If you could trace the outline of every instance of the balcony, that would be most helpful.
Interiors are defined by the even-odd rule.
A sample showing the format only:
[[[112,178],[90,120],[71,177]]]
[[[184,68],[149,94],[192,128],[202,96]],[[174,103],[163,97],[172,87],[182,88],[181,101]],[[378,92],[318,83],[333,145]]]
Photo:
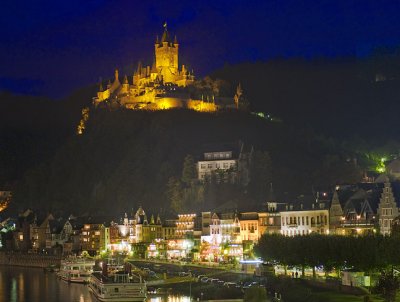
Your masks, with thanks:
[[[342,220],[341,222],[341,226],[350,226],[354,227],[356,226],[365,227],[374,226],[375,222],[374,219],[352,219],[350,220]]]
[[[288,222],[287,227],[292,228],[297,228],[298,226],[298,224],[296,223],[289,223]]]

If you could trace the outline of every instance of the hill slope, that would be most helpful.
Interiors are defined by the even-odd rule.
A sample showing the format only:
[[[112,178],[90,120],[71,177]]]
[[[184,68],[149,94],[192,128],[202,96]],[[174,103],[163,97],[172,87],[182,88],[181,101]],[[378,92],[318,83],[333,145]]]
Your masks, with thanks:
[[[153,112],[122,110],[114,111],[97,110],[92,112],[86,132],[82,135],[71,138],[66,145],[61,148],[50,163],[30,171],[16,193],[15,200],[20,206],[28,206],[36,208],[72,211],[110,212],[120,213],[136,207],[140,204],[152,209],[169,208],[170,202],[166,196],[168,180],[172,177],[180,179],[184,157],[189,154],[198,156],[201,145],[216,142],[231,142],[241,140],[258,150],[267,151],[271,157],[270,178],[278,192],[300,193],[304,191],[309,192],[313,185],[324,185],[353,180],[358,177],[357,170],[352,163],[346,162],[350,154],[338,150],[313,134],[294,129],[279,123],[272,123],[251,114],[239,112],[222,112],[215,114],[198,113],[185,110],[176,110]],[[238,202],[260,202],[245,188],[227,188],[224,195],[218,194],[205,194],[207,206],[211,206],[233,199]],[[269,188],[267,182],[262,190]],[[257,181],[258,175],[252,178]]]

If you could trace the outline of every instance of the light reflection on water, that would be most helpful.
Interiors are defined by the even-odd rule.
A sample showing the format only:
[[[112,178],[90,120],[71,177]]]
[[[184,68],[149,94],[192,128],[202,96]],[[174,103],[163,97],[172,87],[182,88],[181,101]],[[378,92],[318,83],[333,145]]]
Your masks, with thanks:
[[[190,298],[187,296],[183,296],[169,295],[167,296],[159,296],[149,297],[147,301],[150,302],[190,302]]]
[[[41,269],[18,267],[14,267],[0,266],[0,302],[40,302],[44,301],[61,302],[98,302],[90,293],[88,287],[80,284],[72,284],[62,281],[57,278],[55,273],[46,273]],[[167,296],[150,296],[147,301],[150,302],[191,302],[188,296],[169,295]]]

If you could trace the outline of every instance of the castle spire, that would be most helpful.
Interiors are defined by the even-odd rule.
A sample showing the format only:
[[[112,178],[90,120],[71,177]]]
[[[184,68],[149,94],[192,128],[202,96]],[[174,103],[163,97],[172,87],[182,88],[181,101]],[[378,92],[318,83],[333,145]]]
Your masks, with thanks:
[[[142,64],[140,60],[138,63],[137,74],[140,75],[142,74]]]
[[[105,91],[104,90],[102,82],[102,80],[100,77],[99,90],[101,92]]]
[[[118,69],[115,69],[115,80],[116,82],[119,81],[119,74]]]
[[[159,37],[160,36],[156,35],[156,39],[155,44],[159,44]]]
[[[170,42],[170,38],[167,28],[167,22],[165,22],[163,26],[164,27],[164,31],[161,39],[162,44],[164,42]]]
[[[123,82],[123,84],[128,84],[128,79],[126,74],[125,74]]]
[[[174,44],[176,44],[177,46],[178,42],[176,34],[174,37]]]

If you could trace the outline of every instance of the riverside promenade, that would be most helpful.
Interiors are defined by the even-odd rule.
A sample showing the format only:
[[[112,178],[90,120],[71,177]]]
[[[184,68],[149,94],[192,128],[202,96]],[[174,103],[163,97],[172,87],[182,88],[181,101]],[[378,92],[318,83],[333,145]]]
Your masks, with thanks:
[[[53,256],[37,254],[30,254],[12,253],[0,252],[0,265],[19,266],[27,267],[46,268],[50,266],[60,266],[61,260],[61,256]]]

